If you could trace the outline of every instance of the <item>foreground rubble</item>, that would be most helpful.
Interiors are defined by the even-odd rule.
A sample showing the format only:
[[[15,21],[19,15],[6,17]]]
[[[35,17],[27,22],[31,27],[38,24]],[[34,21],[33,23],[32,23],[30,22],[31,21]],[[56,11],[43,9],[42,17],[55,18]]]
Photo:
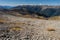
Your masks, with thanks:
[[[46,20],[36,19],[30,18],[18,17],[10,15],[1,15],[0,18],[0,40],[60,40],[60,21],[54,20],[56,21],[52,20]],[[1,19],[1,17],[2,17],[2,18]],[[1,20],[2,20],[2,21],[1,22]],[[5,20],[5,21],[4,22],[4,20]]]

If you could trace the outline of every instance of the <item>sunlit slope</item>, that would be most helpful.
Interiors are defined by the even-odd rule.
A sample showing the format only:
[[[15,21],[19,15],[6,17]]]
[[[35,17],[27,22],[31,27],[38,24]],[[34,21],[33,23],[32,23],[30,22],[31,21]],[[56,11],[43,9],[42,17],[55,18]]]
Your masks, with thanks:
[[[49,40],[51,39],[54,40],[55,38],[56,40],[60,40],[60,21],[57,20],[41,20],[41,19],[37,19],[37,18],[26,18],[26,17],[17,17],[17,16],[12,16],[12,15],[1,15],[1,17],[0,17],[1,19],[0,20],[2,20],[3,21],[2,24],[0,24],[0,31],[1,33],[0,33],[0,36],[1,38],[0,39],[2,39],[2,36],[3,38],[7,38],[8,39],[7,37],[4,36],[8,36],[12,40],[14,39],[14,40],[17,40],[17,39],[20,40],[21,39],[21,40],[28,40],[26,38],[28,38],[30,40],[31,38],[32,40],[41,40],[42,39],[42,40],[45,40],[46,39],[46,40]],[[7,20],[4,22],[4,20]],[[26,36],[29,36],[29,37],[26,37]],[[1,17],[2,17],[2,18]],[[1,23],[1,22],[0,22]],[[6,33],[6,34],[5,34]],[[10,35],[10,36],[9,35]],[[11,38],[10,37],[11,37]],[[16,38],[17,37],[17,38]]]

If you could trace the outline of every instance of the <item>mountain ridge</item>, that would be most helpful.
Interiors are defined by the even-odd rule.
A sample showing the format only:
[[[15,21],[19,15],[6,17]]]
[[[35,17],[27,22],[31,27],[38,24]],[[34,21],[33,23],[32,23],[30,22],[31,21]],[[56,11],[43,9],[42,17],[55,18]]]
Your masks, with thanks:
[[[10,12],[18,12],[20,14],[25,15],[30,14],[28,15],[33,15],[42,16],[47,18],[55,16],[60,16],[60,6],[54,6],[42,5],[36,5],[38,6],[34,5],[36,6],[32,5],[34,6],[28,5],[18,5],[20,6],[11,7],[9,6],[1,7],[0,12],[2,10],[3,12],[3,10],[9,13]],[[10,7],[10,8],[9,9],[9,7]]]

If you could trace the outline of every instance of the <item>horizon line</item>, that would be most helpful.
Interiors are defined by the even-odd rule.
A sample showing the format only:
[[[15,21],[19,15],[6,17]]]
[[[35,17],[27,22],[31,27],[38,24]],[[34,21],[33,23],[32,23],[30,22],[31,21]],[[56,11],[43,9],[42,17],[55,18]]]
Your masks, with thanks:
[[[0,6],[17,6],[22,5],[20,6],[25,5],[33,5],[31,6],[36,5],[42,5],[53,6],[60,6],[60,5],[55,5],[51,4],[53,5],[47,4],[14,4],[16,5],[12,4],[14,5],[8,4],[0,4]]]

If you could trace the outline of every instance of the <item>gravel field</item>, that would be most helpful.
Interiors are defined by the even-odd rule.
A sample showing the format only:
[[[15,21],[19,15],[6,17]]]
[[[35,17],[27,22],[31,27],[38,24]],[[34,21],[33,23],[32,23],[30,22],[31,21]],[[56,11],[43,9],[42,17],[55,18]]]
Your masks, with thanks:
[[[60,21],[56,20],[48,20],[36,19],[30,18],[18,17],[10,15],[4,15],[6,14],[0,16],[0,40],[60,40]],[[1,21],[1,20],[5,20],[6,21]]]

